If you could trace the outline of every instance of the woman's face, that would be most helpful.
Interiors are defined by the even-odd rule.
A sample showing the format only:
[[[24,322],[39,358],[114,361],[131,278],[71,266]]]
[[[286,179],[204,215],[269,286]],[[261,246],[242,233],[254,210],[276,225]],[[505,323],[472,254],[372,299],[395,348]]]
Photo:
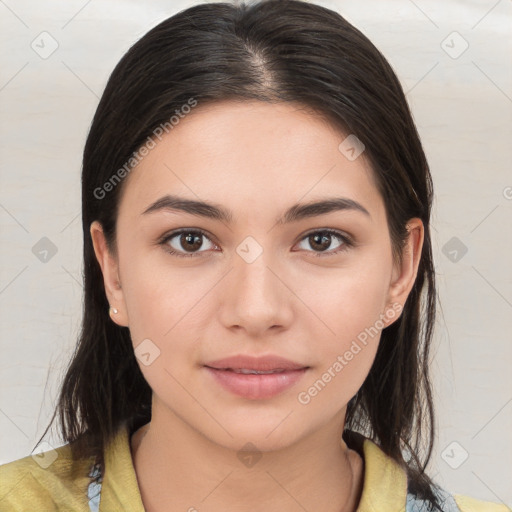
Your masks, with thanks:
[[[117,220],[117,258],[108,257],[99,223],[92,223],[91,232],[104,276],[108,300],[119,311],[112,320],[129,327],[139,366],[154,393],[153,417],[172,417],[217,443],[237,450],[249,440],[262,451],[287,446],[329,425],[342,427],[346,404],[361,386],[374,360],[382,328],[396,320],[415,279],[423,234],[420,220],[411,219],[410,251],[401,266],[394,265],[384,204],[378,192],[367,161],[350,150],[352,138],[340,145],[348,136],[294,104],[228,101],[197,107],[156,144],[126,178]],[[235,372],[236,362],[227,370],[208,369],[218,360],[237,355],[282,357],[305,369],[275,375],[246,375]],[[209,203],[188,213],[166,199]],[[338,207],[303,208],[319,201],[338,201]],[[268,369],[283,366],[272,362]]]

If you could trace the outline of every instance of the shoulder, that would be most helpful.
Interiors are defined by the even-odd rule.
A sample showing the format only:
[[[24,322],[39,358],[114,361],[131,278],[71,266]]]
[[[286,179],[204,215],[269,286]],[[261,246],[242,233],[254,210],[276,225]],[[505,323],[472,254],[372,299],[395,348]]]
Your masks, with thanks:
[[[511,509],[505,505],[480,500],[467,496],[454,494],[454,498],[461,512],[510,512]]]
[[[510,512],[509,508],[503,505],[480,500],[467,496],[455,494],[451,494],[438,486],[434,491],[438,498],[442,512]],[[431,510],[426,502],[408,493],[406,504],[406,512],[426,512]]]
[[[87,502],[87,493],[92,465],[92,460],[73,460],[70,445],[63,446],[38,453],[4,464],[0,466],[0,510],[5,511],[44,510],[48,512],[83,509]]]
[[[358,511],[365,512],[374,511],[432,512],[430,503],[419,498],[409,491],[410,484],[405,469],[389,456],[372,440],[352,431],[344,431],[344,438],[348,446],[360,454],[364,463],[364,470],[362,492]],[[479,500],[469,497],[448,492],[435,485],[432,490],[437,495],[440,508],[442,512],[511,512],[510,508],[504,505]]]

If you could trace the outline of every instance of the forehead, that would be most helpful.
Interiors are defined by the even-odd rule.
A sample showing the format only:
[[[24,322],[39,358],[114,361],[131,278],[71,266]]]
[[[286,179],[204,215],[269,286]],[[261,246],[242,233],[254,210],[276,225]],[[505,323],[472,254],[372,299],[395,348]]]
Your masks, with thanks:
[[[142,212],[145,206],[167,193],[179,194],[191,199],[208,199],[250,212],[259,206],[276,210],[303,199],[312,200],[317,196],[342,195],[364,203],[377,212],[384,209],[374,181],[373,172],[363,154],[351,162],[338,147],[348,136],[324,118],[301,105],[288,103],[270,103],[255,101],[224,101],[203,105],[199,104],[188,114],[183,116],[130,173],[123,187],[120,212],[129,205],[131,211]]]

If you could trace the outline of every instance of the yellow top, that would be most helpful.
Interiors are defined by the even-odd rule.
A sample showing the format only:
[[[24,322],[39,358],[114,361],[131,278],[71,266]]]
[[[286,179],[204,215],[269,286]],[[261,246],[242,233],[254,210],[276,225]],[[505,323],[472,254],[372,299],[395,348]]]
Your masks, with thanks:
[[[131,512],[144,512],[143,506],[131,455],[128,427],[124,426],[117,433],[113,441],[106,449],[104,475],[99,475],[99,467],[94,465],[92,459],[76,461],[72,459],[69,444],[35,455],[31,455],[0,466],[0,512],[42,511],[47,512],[112,512],[116,511]],[[364,463],[364,478],[363,491],[357,512],[415,512],[421,510],[420,501],[414,501],[413,497],[407,494],[407,481],[405,472],[372,441],[364,438],[362,452]],[[508,507],[456,495],[454,500],[450,495],[442,509],[448,512],[511,512]]]

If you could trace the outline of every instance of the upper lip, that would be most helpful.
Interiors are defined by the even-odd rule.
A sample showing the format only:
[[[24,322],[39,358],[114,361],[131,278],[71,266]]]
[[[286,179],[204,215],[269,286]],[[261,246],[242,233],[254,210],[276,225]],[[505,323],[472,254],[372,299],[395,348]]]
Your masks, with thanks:
[[[288,370],[295,370],[307,368],[307,366],[295,362],[276,355],[269,355],[257,357],[241,354],[229,357],[206,363],[205,366],[217,369],[244,369],[262,371],[279,370],[277,369]]]

